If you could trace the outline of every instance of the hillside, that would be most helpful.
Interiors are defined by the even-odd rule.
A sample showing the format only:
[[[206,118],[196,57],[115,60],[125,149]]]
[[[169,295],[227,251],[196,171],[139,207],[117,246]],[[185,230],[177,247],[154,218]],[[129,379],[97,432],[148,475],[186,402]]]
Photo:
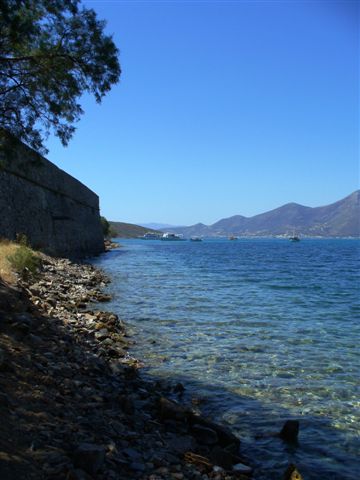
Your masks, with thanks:
[[[173,229],[170,230],[188,236],[196,235],[211,236],[226,236],[230,235],[249,236],[262,236],[285,235],[293,232],[305,236],[340,237],[360,237],[360,189],[345,198],[327,206],[317,207],[309,207],[294,203],[289,203],[273,210],[251,217],[237,215],[220,220],[212,225],[208,226],[200,223],[192,226]]]
[[[148,232],[161,233],[158,231],[136,225],[122,222],[118,222],[110,221],[111,229],[116,232],[116,238],[135,238],[143,235]]]

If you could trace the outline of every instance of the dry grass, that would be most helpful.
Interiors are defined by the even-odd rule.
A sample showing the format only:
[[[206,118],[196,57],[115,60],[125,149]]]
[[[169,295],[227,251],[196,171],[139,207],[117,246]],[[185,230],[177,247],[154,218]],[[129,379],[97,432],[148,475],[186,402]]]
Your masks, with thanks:
[[[19,249],[19,245],[13,242],[6,240],[0,239],[0,277],[6,282],[10,284],[16,284],[16,275],[8,259],[8,256],[12,255]]]
[[[21,273],[21,271],[15,267],[18,267],[16,260],[25,263],[25,266],[32,268],[32,264],[38,262],[38,254],[24,245],[4,239],[0,239],[0,278],[7,283],[13,285],[17,283],[17,273]]]

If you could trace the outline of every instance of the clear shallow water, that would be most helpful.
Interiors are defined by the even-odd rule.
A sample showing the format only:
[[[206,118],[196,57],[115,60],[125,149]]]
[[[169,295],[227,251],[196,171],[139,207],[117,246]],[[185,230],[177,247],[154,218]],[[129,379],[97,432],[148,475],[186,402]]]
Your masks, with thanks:
[[[288,462],[295,462],[306,480],[317,479],[323,475],[335,480],[354,480],[360,477],[360,390],[359,386],[360,290],[359,262],[360,242],[356,240],[304,240],[298,243],[275,239],[256,239],[231,242],[227,240],[212,240],[200,242],[168,242],[133,240],[120,240],[123,247],[97,259],[95,263],[105,269],[113,277],[110,290],[114,297],[108,308],[117,312],[130,326],[136,343],[131,353],[145,361],[147,374],[181,381],[188,386],[186,395],[207,398],[201,408],[215,419],[228,423],[243,439],[242,452],[252,460],[257,479],[279,479]],[[300,419],[299,446],[290,448],[277,438],[254,439],[257,434],[278,431],[287,418]]]

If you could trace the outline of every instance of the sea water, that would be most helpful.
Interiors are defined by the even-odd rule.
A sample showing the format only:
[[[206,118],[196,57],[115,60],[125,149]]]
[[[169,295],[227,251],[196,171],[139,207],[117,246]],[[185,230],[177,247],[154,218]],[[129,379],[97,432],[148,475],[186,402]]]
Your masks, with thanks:
[[[255,479],[279,479],[289,462],[295,463],[305,479],[359,480],[360,476],[359,450],[360,416],[359,374],[360,294],[359,260],[360,244],[359,240],[303,240],[295,243],[284,239],[240,239],[236,241],[218,240],[170,242],[134,240],[120,240],[121,247],[99,258],[94,263],[102,268],[113,278],[109,288],[114,300],[106,307],[116,312],[128,324],[135,343],[130,353],[145,362],[144,375],[183,383],[186,387],[185,401],[202,399],[201,410],[215,420],[227,424],[242,440],[241,452],[248,458],[255,470]],[[298,419],[300,423],[299,445],[288,445],[278,438],[266,434],[280,430],[286,419]]]

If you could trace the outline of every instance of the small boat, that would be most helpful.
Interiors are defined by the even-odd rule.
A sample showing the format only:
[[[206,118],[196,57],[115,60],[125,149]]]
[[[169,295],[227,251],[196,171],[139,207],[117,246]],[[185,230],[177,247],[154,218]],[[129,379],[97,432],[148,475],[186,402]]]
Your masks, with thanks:
[[[229,240],[233,241],[234,240],[238,240],[238,237],[231,235],[230,237],[229,235]]]
[[[295,234],[294,230],[293,233],[290,237],[289,235],[289,240],[293,242],[299,242],[300,240],[299,236],[295,235]]]
[[[201,237],[193,236],[195,237],[191,237],[190,240],[191,241],[195,242],[199,242],[203,240],[202,239]]]
[[[165,233],[160,237],[161,240],[168,241],[180,241],[184,240],[182,236],[174,233],[167,233],[169,232]]]
[[[148,232],[143,235],[144,236],[139,237],[140,239],[147,240],[159,240],[161,237],[161,235],[157,233],[152,232]]]

